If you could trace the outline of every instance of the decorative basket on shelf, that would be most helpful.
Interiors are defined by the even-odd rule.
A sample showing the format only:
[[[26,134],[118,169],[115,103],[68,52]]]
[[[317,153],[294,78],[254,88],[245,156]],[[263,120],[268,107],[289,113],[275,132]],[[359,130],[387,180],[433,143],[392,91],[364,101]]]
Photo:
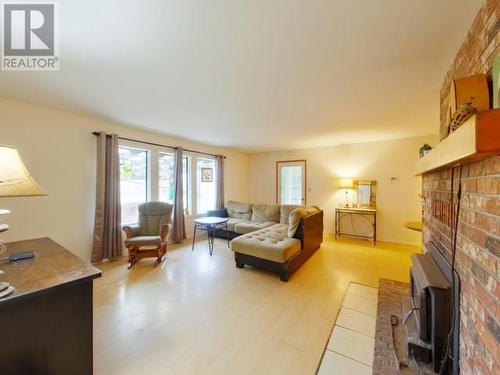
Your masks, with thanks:
[[[461,105],[459,109],[452,115],[451,120],[449,124],[449,129],[450,133],[455,131],[457,129],[472,116],[477,113],[477,109],[472,106],[472,102],[468,102]]]

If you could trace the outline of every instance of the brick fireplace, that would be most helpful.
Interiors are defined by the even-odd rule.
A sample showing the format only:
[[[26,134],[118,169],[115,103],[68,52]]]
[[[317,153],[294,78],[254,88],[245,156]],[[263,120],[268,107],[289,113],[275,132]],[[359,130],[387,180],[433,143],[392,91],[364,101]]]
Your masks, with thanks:
[[[498,322],[500,315],[500,284],[498,284],[500,247],[500,156],[464,165],[462,169],[463,192],[458,233],[456,267],[461,279],[460,314],[460,366],[463,374],[475,373],[494,374],[500,373],[500,329]],[[423,233],[424,249],[428,249],[431,241],[440,249],[449,261],[451,257],[451,230],[449,216],[440,214],[446,211],[446,206],[441,202],[451,202],[452,174],[454,178],[454,203],[456,199],[459,171],[458,167],[423,175],[424,207],[424,228]]]
[[[500,374],[500,205],[500,156],[493,156],[486,159],[462,165],[463,191],[458,231],[456,265],[461,281],[460,308],[460,368],[462,374]],[[478,14],[444,81],[441,92],[441,116],[440,139],[447,137],[447,127],[445,122],[450,84],[453,79],[479,73],[490,74],[494,56],[500,54],[500,0],[486,0]],[[458,186],[459,166],[423,175],[424,212],[423,217],[423,247],[426,252],[432,241],[449,260],[451,256],[451,212],[452,202],[456,203],[456,194]]]

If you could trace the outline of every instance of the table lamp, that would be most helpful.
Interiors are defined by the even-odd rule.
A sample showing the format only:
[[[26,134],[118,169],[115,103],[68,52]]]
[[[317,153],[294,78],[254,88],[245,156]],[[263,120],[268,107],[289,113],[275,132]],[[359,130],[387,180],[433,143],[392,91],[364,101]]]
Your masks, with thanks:
[[[339,189],[344,189],[345,191],[345,205],[344,205],[346,208],[349,207],[348,198],[348,191],[351,189],[353,189],[353,180],[350,178],[341,178],[340,181],[339,185]]]
[[[19,197],[44,196],[48,194],[34,181],[22,161],[17,150],[11,146],[0,145],[0,198],[5,197]],[[9,294],[13,291],[13,287],[9,286],[9,284],[4,282],[0,287],[0,296],[10,290]],[[0,222],[0,232],[4,232],[9,229],[8,225]],[[1,239],[0,242],[0,255],[6,251],[6,247]],[[8,210],[0,210],[0,215],[10,213]],[[0,270],[0,274],[4,273]]]

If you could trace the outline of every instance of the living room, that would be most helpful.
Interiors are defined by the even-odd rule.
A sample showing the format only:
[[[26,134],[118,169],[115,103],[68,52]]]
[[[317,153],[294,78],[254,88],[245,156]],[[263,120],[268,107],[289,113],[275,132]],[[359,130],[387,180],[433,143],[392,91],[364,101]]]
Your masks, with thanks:
[[[151,374],[281,374],[500,373],[498,258],[500,239],[500,0],[426,1],[350,1],[163,2],[158,0],[147,4],[107,1],[2,3],[2,69],[0,73],[0,257],[0,319],[5,322],[5,345],[0,351],[0,373]]]

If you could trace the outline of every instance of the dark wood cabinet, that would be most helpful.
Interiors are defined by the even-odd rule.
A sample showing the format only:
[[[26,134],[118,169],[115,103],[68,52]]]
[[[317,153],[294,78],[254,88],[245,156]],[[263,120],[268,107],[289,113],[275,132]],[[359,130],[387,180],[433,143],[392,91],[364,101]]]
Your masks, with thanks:
[[[18,252],[33,250],[37,252],[35,258],[6,264],[0,264],[0,269],[6,273],[0,276],[0,281],[9,281],[17,290],[7,298],[0,300],[0,320],[1,328],[0,351],[0,374],[93,374],[93,317],[92,308],[93,280],[102,274],[98,269],[85,262],[49,238],[31,240],[7,243],[7,255]]]

